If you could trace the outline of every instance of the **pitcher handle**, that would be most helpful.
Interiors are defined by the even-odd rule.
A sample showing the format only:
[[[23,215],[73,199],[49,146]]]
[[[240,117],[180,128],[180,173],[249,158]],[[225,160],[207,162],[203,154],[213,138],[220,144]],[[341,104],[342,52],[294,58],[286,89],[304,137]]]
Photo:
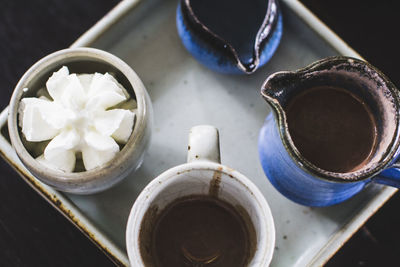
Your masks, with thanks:
[[[374,182],[380,184],[386,185],[398,188],[400,188],[400,161],[398,158],[397,161],[388,168],[384,170],[379,174],[375,177],[373,179]]]
[[[208,161],[218,163],[220,163],[220,153],[219,138],[219,134],[218,130],[214,126],[208,125],[198,125],[190,129],[188,146],[187,163],[198,161]]]

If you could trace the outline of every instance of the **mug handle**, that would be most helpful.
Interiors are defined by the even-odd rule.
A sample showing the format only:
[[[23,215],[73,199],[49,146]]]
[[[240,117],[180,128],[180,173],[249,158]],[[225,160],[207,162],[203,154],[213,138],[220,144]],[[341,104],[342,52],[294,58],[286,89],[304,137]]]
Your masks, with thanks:
[[[187,162],[205,161],[217,163],[220,163],[220,157],[219,134],[218,129],[213,126],[209,125],[199,125],[191,128],[189,134],[188,151],[187,158]]]
[[[384,170],[376,176],[373,179],[374,182],[380,184],[391,186],[395,187],[400,188],[400,161],[398,158],[397,161],[388,168]]]

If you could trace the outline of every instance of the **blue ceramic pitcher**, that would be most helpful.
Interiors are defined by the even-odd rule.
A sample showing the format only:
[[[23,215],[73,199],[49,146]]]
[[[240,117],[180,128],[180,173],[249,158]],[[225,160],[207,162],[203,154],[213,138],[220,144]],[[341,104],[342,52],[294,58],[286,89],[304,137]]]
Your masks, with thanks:
[[[289,199],[303,205],[312,206],[327,206],[339,203],[353,196],[359,192],[369,183],[378,183],[392,186],[400,187],[400,166],[396,162],[399,156],[400,96],[398,89],[392,84],[384,74],[368,63],[357,59],[345,57],[331,57],[316,62],[302,69],[292,72],[277,72],[268,77],[262,87],[261,93],[263,97],[271,107],[272,111],[267,117],[259,135],[259,154],[262,166],[267,177],[277,190]],[[292,98],[306,90],[320,86],[330,86],[342,88],[357,96],[369,106],[376,122],[376,150],[361,168],[354,171],[340,173],[324,170],[306,160],[296,147],[289,133],[285,108]]]
[[[280,42],[282,34],[282,17],[278,1],[276,0],[254,0],[250,1],[236,0],[217,0],[219,1],[205,0],[198,1],[190,0],[180,0],[177,9],[176,20],[178,33],[186,49],[201,63],[212,70],[223,73],[234,74],[250,74],[256,71],[260,67],[266,64],[275,52]]]

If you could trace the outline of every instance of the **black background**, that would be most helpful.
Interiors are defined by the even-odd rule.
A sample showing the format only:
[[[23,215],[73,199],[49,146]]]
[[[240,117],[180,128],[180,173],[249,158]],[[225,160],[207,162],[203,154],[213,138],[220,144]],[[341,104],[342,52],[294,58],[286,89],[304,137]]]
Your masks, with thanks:
[[[0,266],[113,266],[112,262],[76,228],[53,208],[22,180],[4,161],[0,159]],[[0,0],[0,86],[1,90],[0,105],[1,110],[7,106],[13,89],[18,80],[31,65],[47,54],[67,47],[114,6],[120,1],[114,0],[70,0],[66,1],[56,0]],[[305,4],[323,21],[366,59],[385,72],[396,85],[400,85],[400,76],[396,74],[400,60],[398,33],[398,14],[395,1],[349,0],[302,0]],[[330,261],[326,266],[398,266],[397,262],[400,251],[400,215],[400,198],[397,194],[375,214]]]

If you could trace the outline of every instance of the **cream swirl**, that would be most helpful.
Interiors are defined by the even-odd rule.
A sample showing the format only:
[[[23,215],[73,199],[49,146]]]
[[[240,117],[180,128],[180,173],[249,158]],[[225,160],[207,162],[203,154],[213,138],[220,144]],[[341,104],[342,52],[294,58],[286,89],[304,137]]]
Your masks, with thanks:
[[[68,68],[64,66],[50,77],[46,83],[46,88],[49,96],[22,98],[19,110],[19,122],[26,140],[36,142],[51,140],[46,147],[43,154],[37,158],[42,163],[49,167],[68,172],[75,171],[76,157],[81,154],[85,169],[90,170],[110,161],[120,149],[118,143],[125,144],[131,135],[134,126],[135,114],[133,110],[118,108],[112,108],[119,104],[129,101],[129,95],[113,76],[107,73],[103,74],[98,73],[90,74],[70,74]]]

